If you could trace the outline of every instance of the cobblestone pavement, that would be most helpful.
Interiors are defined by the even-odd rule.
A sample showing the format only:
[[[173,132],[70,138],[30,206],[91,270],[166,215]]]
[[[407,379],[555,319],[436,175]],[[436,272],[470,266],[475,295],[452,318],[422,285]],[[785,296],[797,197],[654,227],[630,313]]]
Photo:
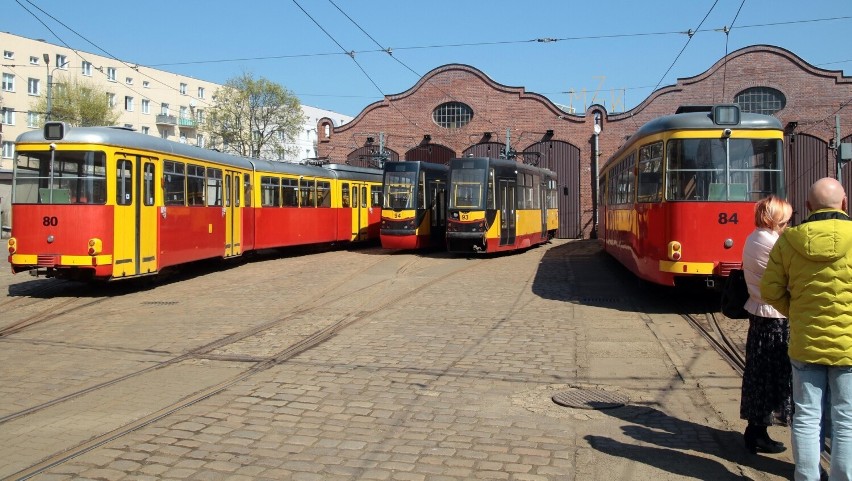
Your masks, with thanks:
[[[0,340],[0,478],[54,480],[472,480],[781,480],[793,474],[789,451],[775,456],[747,456],[741,447],[744,422],[738,419],[740,377],[669,306],[681,292],[642,284],[601,252],[595,241],[558,241],[517,254],[471,259],[440,253],[391,253],[374,248],[266,257],[223,269],[206,267],[154,284],[86,286],[10,274],[7,263],[0,264],[0,328],[22,320],[43,319]],[[593,409],[553,403],[553,395],[615,399],[616,408]],[[744,340],[743,321],[732,321],[722,327]],[[779,438],[789,441],[789,433],[773,427]],[[34,317],[49,307],[52,316]]]

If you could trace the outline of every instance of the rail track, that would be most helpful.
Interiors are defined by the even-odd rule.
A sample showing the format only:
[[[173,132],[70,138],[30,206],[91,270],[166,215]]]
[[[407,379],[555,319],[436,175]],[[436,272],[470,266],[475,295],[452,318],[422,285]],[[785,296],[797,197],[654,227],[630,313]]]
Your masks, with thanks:
[[[709,312],[702,314],[681,314],[682,317],[700,333],[741,377],[745,367],[745,346],[740,347],[720,324],[720,318],[727,319],[720,312]],[[821,454],[823,468],[830,466],[830,439],[827,439]],[[747,319],[738,322],[748,323]]]
[[[404,276],[409,281],[395,293],[386,279],[371,285],[362,285],[341,295],[340,291],[347,283],[349,276],[341,278],[298,306],[293,306],[286,315],[220,338],[150,366],[97,384],[5,416],[0,419],[0,425],[38,412],[49,407],[72,401],[83,396],[132,379],[151,371],[166,368],[192,358],[233,360],[245,362],[250,365],[229,377],[161,408],[127,424],[51,455],[32,465],[4,479],[24,480],[31,478],[65,462],[79,456],[225,390],[231,386],[275,366],[286,362],[296,356],[320,345],[345,329],[358,323],[409,296],[412,291],[429,287],[481,264],[483,260],[468,260],[460,264],[457,259],[448,259],[444,266],[446,271],[442,275],[431,277],[417,276],[420,258],[415,257],[396,268],[396,276]],[[338,318],[269,355],[263,356],[233,356],[216,354],[215,351],[281,326],[296,318],[303,318],[333,302],[349,302],[358,306],[358,299],[364,296],[364,291],[380,288],[384,287],[381,301],[352,312],[342,312]],[[359,273],[378,267],[387,257],[376,256],[376,260],[360,267]],[[50,314],[42,313],[39,318],[55,318],[67,313],[51,307]],[[20,323],[18,331],[33,324]],[[68,305],[78,300],[74,298],[67,300]],[[107,299],[96,299],[100,302]]]

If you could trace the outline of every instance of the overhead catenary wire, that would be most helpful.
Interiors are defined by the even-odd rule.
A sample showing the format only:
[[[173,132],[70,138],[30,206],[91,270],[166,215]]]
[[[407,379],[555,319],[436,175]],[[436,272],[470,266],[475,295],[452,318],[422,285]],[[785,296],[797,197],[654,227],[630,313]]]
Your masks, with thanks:
[[[295,5],[324,33],[344,52],[351,58],[358,68],[381,94],[384,98],[387,96],[374,80],[366,71],[360,63],[356,60],[354,51],[347,51],[324,27],[299,4],[297,0],[292,0]],[[410,123],[419,129],[421,127],[414,121],[407,116],[392,102],[389,102],[391,106]]]

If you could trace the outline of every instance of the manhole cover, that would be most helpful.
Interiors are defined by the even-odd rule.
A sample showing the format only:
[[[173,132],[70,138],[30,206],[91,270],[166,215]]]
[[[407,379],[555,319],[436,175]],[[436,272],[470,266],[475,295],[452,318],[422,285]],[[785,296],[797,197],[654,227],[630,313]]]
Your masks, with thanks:
[[[566,391],[558,392],[552,396],[552,400],[557,404],[568,407],[583,409],[592,409],[596,410],[623,407],[628,401],[628,397],[622,394],[593,389],[574,389]]]

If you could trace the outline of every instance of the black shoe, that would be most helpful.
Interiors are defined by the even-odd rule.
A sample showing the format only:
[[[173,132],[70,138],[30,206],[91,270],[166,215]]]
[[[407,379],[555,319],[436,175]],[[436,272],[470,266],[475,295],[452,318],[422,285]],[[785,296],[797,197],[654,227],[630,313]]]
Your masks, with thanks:
[[[765,427],[748,425],[744,433],[744,441],[747,451],[753,454],[759,453],[757,452],[775,454],[780,453],[786,450],[786,447],[781,443],[772,440],[766,434]]]

